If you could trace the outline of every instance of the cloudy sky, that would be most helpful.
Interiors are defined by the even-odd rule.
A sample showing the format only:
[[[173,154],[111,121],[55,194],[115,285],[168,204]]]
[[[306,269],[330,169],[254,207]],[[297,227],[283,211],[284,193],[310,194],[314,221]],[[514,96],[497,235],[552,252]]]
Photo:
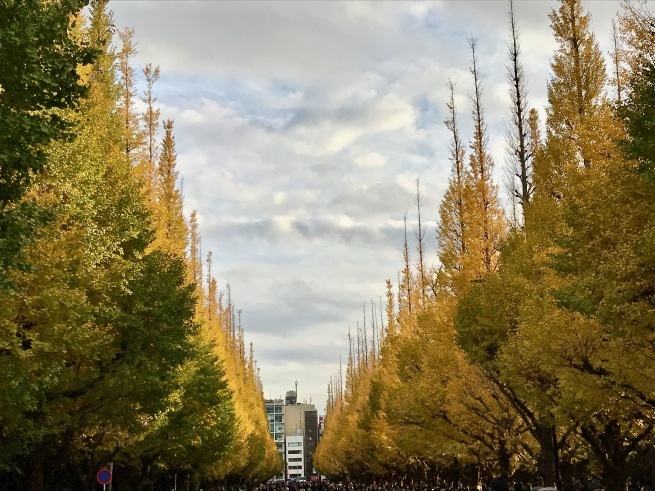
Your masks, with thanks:
[[[461,131],[470,138],[470,52],[466,37],[477,37],[480,67],[485,78],[483,99],[491,135],[490,143],[500,181],[506,153],[502,125],[509,112],[509,88],[505,78],[507,26],[505,1],[370,2],[250,1],[113,1],[109,5],[118,28],[133,27],[138,51],[134,64],[138,71],[148,63],[160,66],[162,75],[155,88],[163,119],[174,118],[179,165],[187,211],[198,211],[204,253],[212,250],[217,280],[223,285],[229,283],[249,341],[253,341],[267,399],[281,396],[298,381],[299,399],[314,402],[322,414],[329,377],[338,371],[339,357],[348,357],[348,328],[362,322],[362,306],[385,295],[385,278],[395,281],[402,266],[403,214],[409,212],[410,226],[415,220],[415,185],[420,178],[430,260],[435,261],[435,218],[449,176],[448,135],[444,125],[449,78],[455,81]],[[515,5],[532,105],[543,111],[550,58],[554,48],[547,15],[555,2],[520,0]],[[608,53],[611,20],[619,8],[618,2],[594,1],[587,3],[601,48]]]

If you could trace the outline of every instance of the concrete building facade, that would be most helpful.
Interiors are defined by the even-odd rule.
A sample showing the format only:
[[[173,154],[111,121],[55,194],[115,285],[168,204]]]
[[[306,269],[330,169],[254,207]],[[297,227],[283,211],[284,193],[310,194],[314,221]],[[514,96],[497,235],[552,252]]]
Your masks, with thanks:
[[[283,476],[276,476],[276,479],[295,479],[301,477],[309,478],[314,471],[313,466],[313,455],[315,451],[318,438],[318,420],[317,411],[314,405],[305,403],[297,403],[296,391],[288,391],[284,399],[266,400],[266,409],[270,432],[276,444],[279,453],[284,457],[285,465],[285,472]]]
[[[293,478],[304,477],[305,475],[304,457],[305,451],[303,443],[303,435],[291,435],[286,437],[286,454],[285,463],[287,471],[287,478]]]

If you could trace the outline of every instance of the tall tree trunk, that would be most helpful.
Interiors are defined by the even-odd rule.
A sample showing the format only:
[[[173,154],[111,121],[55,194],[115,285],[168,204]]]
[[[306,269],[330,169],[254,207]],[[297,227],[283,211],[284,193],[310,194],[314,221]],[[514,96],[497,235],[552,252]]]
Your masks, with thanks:
[[[549,424],[537,423],[536,427],[532,433],[540,447],[540,451],[537,457],[537,468],[539,476],[544,479],[544,486],[555,486],[560,482],[555,463],[558,458],[557,453],[557,447],[556,443],[553,439],[552,425]]]
[[[510,476],[510,465],[511,453],[508,448],[505,439],[500,439],[497,443],[498,449],[497,453],[498,461],[498,469],[501,476]]]

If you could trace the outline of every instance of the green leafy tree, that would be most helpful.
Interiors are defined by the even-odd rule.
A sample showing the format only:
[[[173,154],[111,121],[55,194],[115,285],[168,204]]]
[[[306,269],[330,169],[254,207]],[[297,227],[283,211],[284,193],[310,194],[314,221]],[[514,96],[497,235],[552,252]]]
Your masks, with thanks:
[[[5,480],[15,489],[50,489],[60,485],[80,490],[92,486],[98,466],[112,460],[123,473],[123,485],[157,485],[170,468],[211,477],[230,447],[234,430],[233,406],[222,366],[200,335],[196,317],[196,286],[188,284],[185,257],[175,258],[156,250],[145,252],[152,239],[150,218],[135,171],[125,158],[121,138],[121,122],[117,108],[120,93],[114,69],[115,55],[110,45],[112,17],[105,11],[106,1],[94,2],[88,27],[75,34],[100,51],[95,64],[80,69],[80,79],[88,88],[77,109],[62,111],[60,116],[77,129],[78,139],[54,142],[45,150],[47,166],[33,180],[26,196],[53,217],[24,252],[32,269],[8,271],[15,288],[0,293],[1,325],[0,380],[0,465]]]
[[[49,142],[72,137],[71,124],[63,116],[61,111],[75,106],[78,100],[86,94],[87,88],[79,82],[78,67],[92,62],[97,52],[89,46],[77,43],[69,35],[75,26],[72,20],[88,2],[79,0],[69,0],[56,2],[7,0],[0,3],[0,125],[0,286],[6,286],[6,272],[9,267],[21,262],[20,251],[32,238],[36,229],[45,217],[29,202],[19,203],[31,181],[33,175],[41,170],[45,163],[45,147]]]
[[[160,71],[159,67],[153,68],[151,64],[148,64],[143,71],[146,83],[146,88],[142,95],[141,101],[147,106],[141,116],[142,122],[145,128],[145,143],[146,147],[144,159],[137,165],[137,169],[144,186],[144,191],[149,209],[154,213],[156,208],[155,208],[156,169],[159,156],[159,151],[156,141],[159,125],[160,110],[154,106],[157,100],[154,94],[154,85],[160,77]]]
[[[135,71],[131,64],[131,60],[137,53],[136,47],[133,41],[134,30],[129,27],[117,32],[121,43],[121,48],[118,52],[116,60],[118,68],[120,87],[118,106],[121,119],[121,148],[128,163],[132,166],[136,166],[143,158],[145,135],[139,124],[139,118],[134,107],[136,94],[135,81]]]
[[[502,211],[499,204],[497,187],[493,181],[493,175],[494,163],[488,151],[488,142],[489,138],[482,100],[483,91],[482,76],[479,70],[477,54],[477,40],[469,39],[472,55],[472,65],[470,71],[472,75],[474,84],[474,92],[471,98],[473,105],[472,113],[474,126],[473,138],[470,145],[469,173],[470,177],[470,204],[465,222],[471,233],[467,242],[468,253],[466,269],[475,274],[474,278],[479,278],[485,273],[495,270],[498,261],[500,244],[506,228]]]
[[[165,134],[161,147],[159,163],[157,167],[157,176],[155,192],[156,201],[154,213],[155,228],[156,232],[152,247],[157,248],[176,257],[185,257],[187,245],[187,225],[183,215],[183,202],[181,193],[177,187],[178,173],[177,168],[177,157],[173,132],[173,120],[166,120],[163,125]]]

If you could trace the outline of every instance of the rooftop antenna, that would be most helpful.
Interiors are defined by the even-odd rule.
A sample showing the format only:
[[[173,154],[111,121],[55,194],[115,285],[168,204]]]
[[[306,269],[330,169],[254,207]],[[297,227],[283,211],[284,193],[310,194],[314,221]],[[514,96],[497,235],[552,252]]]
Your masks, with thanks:
[[[296,378],[295,383],[296,400],[297,403],[298,399],[298,381]]]

